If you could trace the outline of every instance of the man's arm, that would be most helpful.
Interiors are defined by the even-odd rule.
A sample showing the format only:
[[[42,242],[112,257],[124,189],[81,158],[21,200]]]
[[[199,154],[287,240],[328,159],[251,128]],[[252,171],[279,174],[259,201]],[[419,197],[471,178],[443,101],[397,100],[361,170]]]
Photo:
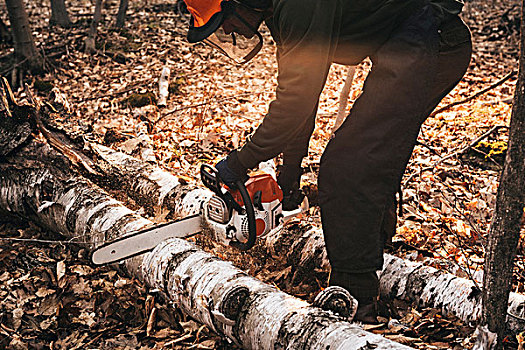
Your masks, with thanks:
[[[302,173],[301,163],[303,158],[308,154],[309,141],[315,127],[315,118],[317,110],[317,104],[312,114],[308,119],[302,130],[300,130],[296,137],[287,144],[282,153],[283,161],[283,165],[278,180],[281,189],[286,193],[292,190],[298,190],[299,188],[300,177]]]
[[[282,48],[279,57],[279,63],[278,86],[276,92],[276,98],[270,105],[269,111],[262,123],[240,151],[236,153],[237,161],[241,164],[235,164],[236,167],[252,168],[260,162],[274,157],[285,150],[291,142],[302,138],[309,139],[309,134],[305,137],[300,133],[309,132],[314,122],[319,96],[324,86],[337,42],[341,13],[341,7],[338,0],[282,0],[276,2],[274,9],[274,23],[279,35]]]

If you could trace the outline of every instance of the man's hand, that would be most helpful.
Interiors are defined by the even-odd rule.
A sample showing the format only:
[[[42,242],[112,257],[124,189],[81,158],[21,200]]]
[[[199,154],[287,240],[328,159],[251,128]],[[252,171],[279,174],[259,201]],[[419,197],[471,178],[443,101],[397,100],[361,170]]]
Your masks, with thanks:
[[[236,151],[233,151],[225,158],[218,162],[215,166],[218,172],[220,178],[228,187],[232,188],[236,188],[236,182],[240,181],[245,182],[249,179],[246,173],[246,169],[241,164],[237,157]]]
[[[302,202],[305,196],[300,187],[300,179],[302,172],[301,164],[299,159],[299,161],[292,162],[283,165],[279,173],[277,181],[283,192],[283,210],[287,211],[297,209]]]

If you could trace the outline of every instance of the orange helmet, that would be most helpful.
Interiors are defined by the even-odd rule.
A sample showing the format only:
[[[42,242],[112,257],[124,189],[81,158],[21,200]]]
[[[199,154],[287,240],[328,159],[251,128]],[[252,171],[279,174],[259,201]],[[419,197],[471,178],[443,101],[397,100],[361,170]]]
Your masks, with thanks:
[[[223,22],[225,15],[225,13],[228,7],[223,5],[228,1],[218,0],[184,0],[188,10],[191,14],[192,17],[187,37],[189,42],[193,43],[201,41],[205,39],[217,30]]]

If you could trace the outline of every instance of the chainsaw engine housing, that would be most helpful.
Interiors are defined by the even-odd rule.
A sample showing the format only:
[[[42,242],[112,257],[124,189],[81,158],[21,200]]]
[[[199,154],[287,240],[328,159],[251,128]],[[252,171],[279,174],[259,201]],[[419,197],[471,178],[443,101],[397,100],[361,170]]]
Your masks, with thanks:
[[[256,221],[257,234],[257,238],[263,237],[280,224],[283,218],[282,209],[282,200],[283,196],[282,191],[275,180],[270,174],[264,173],[256,173],[250,177],[246,184],[246,188],[253,203]],[[206,221],[212,228],[217,240],[225,244],[229,244],[232,242],[238,242],[245,243],[248,239],[249,232],[247,215],[244,209],[239,212],[230,207],[223,199],[218,196],[213,196],[204,207],[204,216]],[[235,190],[229,190],[235,201],[241,205],[240,194]]]

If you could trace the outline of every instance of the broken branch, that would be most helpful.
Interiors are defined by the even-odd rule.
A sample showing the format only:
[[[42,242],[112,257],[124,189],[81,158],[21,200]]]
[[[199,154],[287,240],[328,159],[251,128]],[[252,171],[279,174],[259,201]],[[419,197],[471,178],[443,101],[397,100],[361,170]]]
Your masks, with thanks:
[[[474,99],[495,88],[502,84],[515,75],[516,72],[512,71],[511,72],[501,79],[493,84],[469,97],[465,99],[451,103],[436,110],[429,115],[429,117],[432,117],[438,114],[450,109],[455,106],[466,103]]]

